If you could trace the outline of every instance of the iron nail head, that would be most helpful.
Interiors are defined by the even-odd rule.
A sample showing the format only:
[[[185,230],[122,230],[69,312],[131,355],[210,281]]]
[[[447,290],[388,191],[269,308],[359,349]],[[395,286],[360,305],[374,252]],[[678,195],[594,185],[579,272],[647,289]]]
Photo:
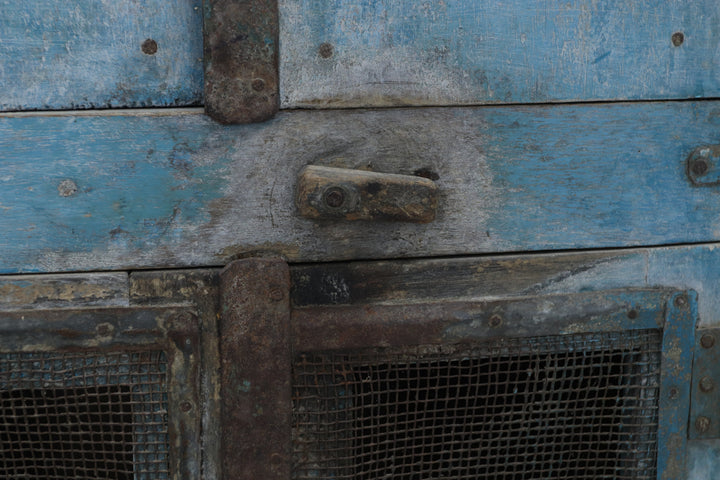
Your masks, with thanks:
[[[704,433],[708,431],[710,427],[711,423],[711,419],[705,416],[698,416],[695,423],[696,430],[700,433]]]
[[[701,346],[706,349],[709,349],[713,347],[715,343],[715,339],[713,335],[708,333],[702,335],[700,342]]]
[[[685,294],[681,294],[677,296],[676,295],[674,302],[675,306],[679,308],[684,308],[687,306],[688,302],[687,296]]]
[[[705,376],[700,379],[699,383],[699,387],[702,392],[707,393],[711,392],[714,388],[714,383],[712,379],[708,376]]]
[[[501,316],[497,314],[495,314],[490,317],[488,322],[490,327],[495,328],[499,327],[502,323],[503,321]]]

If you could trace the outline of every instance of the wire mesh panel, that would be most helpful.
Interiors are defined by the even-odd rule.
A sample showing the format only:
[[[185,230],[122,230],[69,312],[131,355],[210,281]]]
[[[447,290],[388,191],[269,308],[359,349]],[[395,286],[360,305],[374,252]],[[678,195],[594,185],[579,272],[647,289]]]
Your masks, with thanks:
[[[658,411],[662,334],[659,330],[637,330],[618,333],[599,333],[529,338],[499,338],[468,345],[417,346],[398,349],[367,349],[359,351],[296,354],[293,367],[293,479],[371,479],[418,480],[427,478],[516,480],[523,479],[656,479]]]
[[[167,358],[163,351],[145,351],[106,353],[88,351],[76,353],[14,353],[0,354],[0,478],[29,480],[42,479],[99,479],[136,480],[168,478]]]

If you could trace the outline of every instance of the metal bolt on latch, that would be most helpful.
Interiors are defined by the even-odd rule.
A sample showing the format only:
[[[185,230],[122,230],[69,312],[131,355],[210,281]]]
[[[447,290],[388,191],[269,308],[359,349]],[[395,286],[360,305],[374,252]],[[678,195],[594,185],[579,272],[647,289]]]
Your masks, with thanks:
[[[342,206],[345,201],[346,196],[345,192],[342,188],[338,187],[331,187],[324,192],[323,199],[326,205],[331,208],[338,208]]]

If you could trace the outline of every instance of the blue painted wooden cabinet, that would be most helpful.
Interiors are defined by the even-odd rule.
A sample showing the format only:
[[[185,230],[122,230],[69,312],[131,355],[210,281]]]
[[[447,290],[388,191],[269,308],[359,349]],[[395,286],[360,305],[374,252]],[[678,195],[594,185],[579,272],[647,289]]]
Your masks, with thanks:
[[[513,478],[602,478],[715,479],[720,465],[720,331],[720,14],[718,1],[578,0],[442,0],[159,0],[4,2],[0,22],[0,380],[0,412],[7,420],[0,436],[0,478]],[[433,188],[432,221],[400,221],[419,216],[409,193],[424,181]],[[242,110],[248,116],[262,103],[280,111],[263,122],[239,124],[206,113]],[[299,186],[307,165],[337,169],[332,191],[319,182],[309,194]],[[101,459],[94,462],[36,456],[43,442]],[[23,405],[47,412],[32,432],[22,427]],[[89,395],[94,399],[71,419],[65,403]],[[316,203],[326,218],[303,217],[303,202]],[[341,209],[371,202],[360,220]],[[60,427],[87,422],[88,435]],[[267,398],[276,390],[287,410]],[[543,401],[563,406],[534,412]],[[537,446],[557,438],[550,450]]]

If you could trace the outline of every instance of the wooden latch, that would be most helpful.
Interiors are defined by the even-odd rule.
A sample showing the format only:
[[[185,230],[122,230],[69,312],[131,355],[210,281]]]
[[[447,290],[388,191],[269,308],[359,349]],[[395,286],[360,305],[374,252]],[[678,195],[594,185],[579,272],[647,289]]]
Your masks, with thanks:
[[[317,166],[306,166],[300,174],[296,194],[296,204],[303,217],[314,219],[381,220],[427,223],[434,220],[438,203],[438,188],[434,181],[422,177]]]

